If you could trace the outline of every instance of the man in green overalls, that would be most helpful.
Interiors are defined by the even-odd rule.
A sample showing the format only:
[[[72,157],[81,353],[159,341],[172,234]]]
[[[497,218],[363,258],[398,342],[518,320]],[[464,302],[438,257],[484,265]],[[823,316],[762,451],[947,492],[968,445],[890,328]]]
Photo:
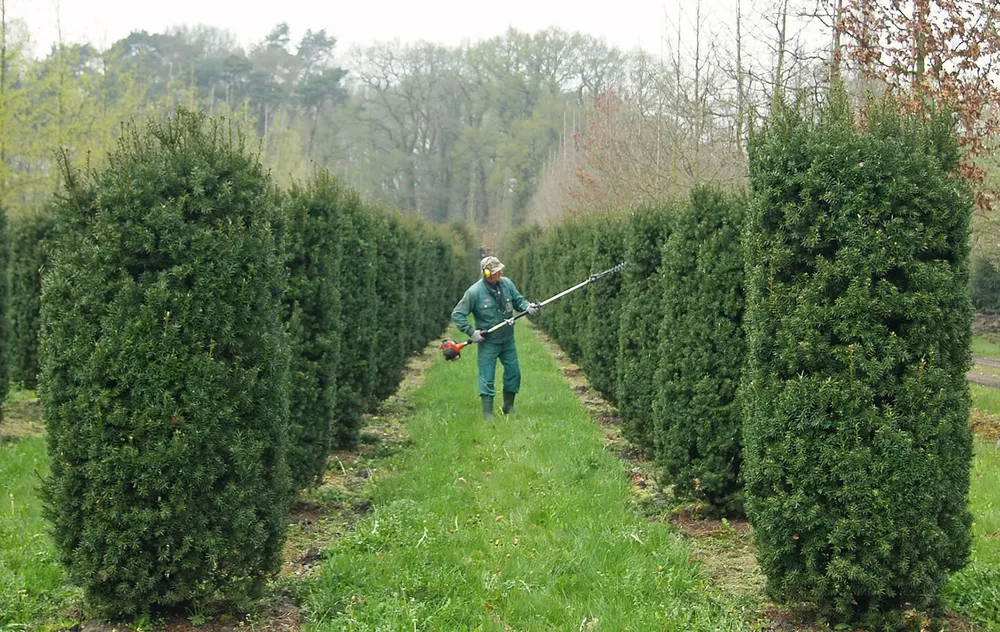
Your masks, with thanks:
[[[484,332],[493,326],[513,317],[515,308],[534,316],[539,310],[538,304],[528,302],[518,291],[513,283],[502,275],[503,265],[495,256],[486,256],[481,262],[482,278],[468,289],[452,312],[452,319],[456,326],[478,344],[478,383],[484,417],[488,420],[493,420],[493,401],[496,393],[494,383],[497,358],[504,367],[503,384],[503,413],[508,414],[514,413],[514,397],[519,392],[520,372],[514,338],[514,328],[511,324],[485,336]],[[475,321],[475,329],[469,324],[468,317],[471,313]]]

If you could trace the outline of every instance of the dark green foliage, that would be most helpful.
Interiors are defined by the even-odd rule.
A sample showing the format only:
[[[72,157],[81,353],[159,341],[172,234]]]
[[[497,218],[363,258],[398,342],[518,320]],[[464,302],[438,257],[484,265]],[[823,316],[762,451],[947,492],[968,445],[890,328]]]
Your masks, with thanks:
[[[617,363],[620,335],[622,274],[614,274],[590,285],[586,290],[586,325],[583,335],[583,349],[582,366],[591,385],[609,401],[617,402]],[[625,232],[625,222],[621,216],[610,214],[595,221],[591,229],[590,240],[590,265],[592,274],[609,269],[625,260],[624,236]]]
[[[451,279],[451,286],[447,296],[456,296],[461,297],[470,283],[469,279],[476,279],[479,274],[478,239],[471,226],[466,221],[453,221],[448,226],[446,235],[452,245],[451,250],[451,261],[449,268]],[[450,305],[446,305],[446,311],[449,316],[454,306],[454,301]],[[446,302],[451,299],[445,298]]]
[[[549,286],[541,300],[564,290],[585,280],[592,273],[589,253],[590,227],[580,219],[561,224],[555,231],[555,237],[546,254],[549,260],[547,267]],[[563,297],[546,310],[546,325],[560,346],[574,362],[579,362],[583,354],[583,341],[587,326],[588,301],[586,296],[587,290],[582,290]]]
[[[618,407],[622,419],[624,436],[637,447],[649,453],[653,453],[654,441],[652,406],[656,390],[655,377],[658,360],[658,338],[663,302],[659,279],[663,245],[669,237],[673,208],[666,205],[639,209],[629,218],[625,239],[625,258],[628,264],[623,273],[621,296],[622,303],[617,374]]]
[[[504,253],[509,277],[514,279],[522,293],[530,301],[542,301],[586,280],[591,274],[612,267],[615,263],[605,264],[605,259],[614,258],[613,236],[602,243],[599,258],[595,259],[595,237],[598,224],[614,231],[621,222],[612,218],[602,219],[592,218],[574,218],[543,233],[536,226],[515,232],[506,242]],[[609,342],[602,334],[611,337],[612,351],[617,350],[617,305],[613,302],[602,304],[617,293],[619,279],[610,277],[564,297],[546,307],[532,320],[542,326],[574,361],[591,363],[594,370],[608,372],[608,367],[592,364],[605,361]],[[597,324],[598,310],[603,320]],[[608,379],[600,387],[607,388]],[[596,300],[590,296],[598,292]],[[595,332],[595,324],[601,333]]]
[[[382,207],[366,206],[353,194],[342,197],[341,217],[343,257],[338,278],[342,298],[343,318],[334,445],[338,447],[350,446],[358,440],[363,413],[372,411],[396,390],[409,356],[423,349],[429,340],[440,335],[456,302],[468,285],[471,271],[476,270],[470,253],[474,250],[472,233],[462,224],[456,223],[449,227],[434,226],[413,217],[406,217]]]
[[[337,447],[346,447],[356,444],[359,434],[362,414],[374,406],[378,365],[373,349],[376,343],[377,321],[382,310],[376,290],[376,276],[378,272],[378,255],[374,233],[377,228],[377,220],[366,209],[357,194],[352,192],[344,196],[341,207],[342,255],[339,277],[343,325],[338,376],[337,411],[333,443]]]
[[[427,316],[430,311],[423,303],[427,301],[430,284],[436,275],[428,272],[431,265],[432,254],[425,244],[428,232],[422,222],[413,218],[401,218],[403,230],[400,236],[400,257],[404,263],[397,270],[395,276],[403,291],[402,306],[399,311],[401,317],[399,330],[392,334],[398,339],[401,364],[411,354],[419,350],[429,337],[437,335],[440,331],[428,332]],[[443,288],[441,292],[450,298],[456,294]],[[392,345],[396,345],[398,341],[387,341]],[[439,331],[440,323],[434,322]]]
[[[538,246],[536,244],[542,233],[542,229],[537,226],[530,226],[513,231],[506,239],[502,253],[502,260],[505,265],[505,275],[516,280],[519,290],[526,296],[536,291],[538,284],[538,279],[529,272],[529,259]]]
[[[3,422],[3,406],[9,392],[11,355],[10,350],[12,338],[10,324],[10,287],[8,271],[10,262],[10,253],[6,210],[0,205],[0,422]]]
[[[103,172],[77,174],[62,160],[66,196],[57,203],[60,227],[42,298],[40,397],[43,403],[52,470],[44,486],[55,542],[74,582],[83,587],[92,606],[106,613],[140,613],[152,607],[223,598],[240,601],[257,595],[278,564],[292,492],[285,458],[288,411],[287,381],[289,353],[280,311],[286,275],[272,227],[278,216],[267,175],[229,125],[181,110],[164,123],[151,123],[141,131],[129,126]]]
[[[11,224],[10,258],[10,356],[11,380],[31,389],[35,388],[40,370],[38,355],[39,314],[41,299],[41,278],[43,269],[48,265],[49,258],[46,247],[47,241],[52,237],[55,226],[55,219],[51,209],[46,209],[35,214],[21,218]]]
[[[711,509],[737,515],[742,509],[741,491],[738,479],[741,463],[741,412],[736,395],[746,351],[743,330],[743,258],[740,237],[746,204],[745,197],[724,194],[708,187],[694,190],[689,204],[677,214],[672,233],[663,250],[662,277],[663,318],[660,325],[654,408],[657,462],[680,496],[707,502]]]
[[[305,187],[293,186],[285,199],[283,220],[285,261],[289,272],[288,287],[284,302],[291,354],[288,444],[288,462],[294,487],[301,489],[319,481],[325,469],[327,455],[331,448],[337,389],[336,376],[340,359],[341,325],[339,274],[341,265],[340,204],[345,193],[334,177],[321,170]]]
[[[970,364],[969,223],[972,204],[969,189],[954,173],[959,156],[946,112],[923,124],[904,117],[887,105],[870,106],[865,129],[859,129],[844,97],[836,95],[815,124],[784,108],[752,142],[750,170],[754,201],[746,235],[748,362],[743,381],[746,502],[770,596],[787,601],[811,601],[836,618],[889,627],[907,603],[919,608],[935,606],[948,572],[963,567],[969,555],[971,518],[966,507],[972,442],[967,420],[971,401],[964,375]]]
[[[411,341],[406,333],[411,330],[416,332],[422,340],[427,340],[426,328],[419,306],[412,312],[407,309],[408,280],[415,286],[418,276],[408,279],[407,268],[414,263],[417,253],[408,247],[407,238],[397,217],[389,213],[378,212],[373,215],[375,223],[374,237],[378,254],[375,289],[379,304],[374,340],[378,341],[377,348],[370,352],[377,364],[373,393],[376,401],[382,401],[394,393],[401,379],[406,359],[411,351]],[[420,276],[425,273],[418,267],[411,271]],[[420,292],[412,292],[419,297]]]
[[[980,256],[974,259],[971,277],[971,297],[973,306],[976,311],[987,314],[1000,314],[1000,271],[985,257]]]

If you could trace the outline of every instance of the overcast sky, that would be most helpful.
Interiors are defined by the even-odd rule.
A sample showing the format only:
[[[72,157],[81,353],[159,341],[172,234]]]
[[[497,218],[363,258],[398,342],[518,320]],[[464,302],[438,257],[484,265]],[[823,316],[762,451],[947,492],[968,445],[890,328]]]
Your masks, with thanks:
[[[232,31],[243,46],[262,40],[274,25],[285,21],[291,26],[293,43],[308,29],[324,29],[338,40],[338,52],[345,52],[350,45],[397,39],[404,41],[424,40],[453,45],[501,34],[510,26],[529,33],[553,26],[594,35],[626,51],[639,47],[659,55],[668,11],[672,22],[677,18],[676,0],[666,3],[655,0],[616,0],[598,3],[580,0],[286,0],[66,0],[6,0],[8,16],[24,19],[32,35],[34,54],[45,52],[57,38],[57,14],[65,42],[88,42],[104,48],[133,30],[162,31],[170,26],[204,24],[222,27]]]

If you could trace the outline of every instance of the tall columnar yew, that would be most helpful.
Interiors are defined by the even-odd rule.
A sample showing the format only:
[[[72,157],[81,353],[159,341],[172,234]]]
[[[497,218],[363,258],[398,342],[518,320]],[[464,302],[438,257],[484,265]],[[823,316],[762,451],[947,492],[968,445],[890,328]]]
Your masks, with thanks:
[[[357,443],[362,421],[362,414],[374,407],[378,365],[372,352],[380,306],[376,290],[378,255],[374,233],[377,223],[357,194],[353,192],[345,196],[341,206],[342,256],[338,280],[341,290],[342,332],[338,378],[337,404],[333,443],[335,447],[345,447]]]
[[[552,295],[585,278],[590,272],[589,253],[587,249],[589,235],[581,220],[573,220],[556,227],[550,242],[540,254],[545,262],[542,269],[547,279],[547,295]],[[572,360],[579,361],[582,355],[582,342],[586,327],[586,302],[582,292],[576,292],[561,299],[545,310],[546,328]]]
[[[746,203],[745,197],[727,194],[707,187],[694,190],[689,203],[677,213],[670,238],[663,249],[662,282],[663,317],[659,331],[658,362],[653,412],[657,462],[668,482],[673,484],[679,495],[707,503],[712,510],[738,514],[742,509],[739,475],[741,464],[741,413],[736,393],[746,352],[743,329],[743,256],[740,239]]]
[[[974,307],[977,311],[989,314],[995,314],[1000,313],[1000,272],[992,262],[982,256],[973,259],[973,265],[971,275],[971,299]]]
[[[2,408],[9,392],[10,378],[11,343],[12,339],[10,328],[9,306],[10,300],[10,288],[8,271],[10,256],[6,210],[0,205],[0,423],[3,419]]]
[[[663,299],[659,281],[663,246],[670,234],[673,208],[668,205],[640,208],[629,219],[625,237],[625,258],[628,263],[622,274],[622,302],[617,374],[617,401],[623,424],[623,435],[638,447],[652,454],[655,442],[654,438],[652,408],[656,391],[655,376],[658,363],[658,338]]]
[[[754,199],[746,234],[748,362],[743,381],[745,407],[744,450],[748,513],[754,524],[759,557],[772,597],[813,602],[840,619],[891,626],[900,608],[935,606],[948,572],[963,567],[969,555],[971,519],[966,505],[972,444],[968,420],[970,398],[964,375],[970,364],[969,225],[972,203],[968,187],[954,172],[959,159],[947,112],[926,121],[911,119],[886,104],[871,105],[860,125],[842,95],[836,94],[818,116],[807,119],[792,109],[781,109],[752,143],[750,175]]]
[[[378,315],[375,322],[377,328],[374,339],[378,340],[377,351],[370,352],[376,363],[376,374],[374,388],[374,396],[379,402],[390,396],[395,390],[402,378],[402,373],[409,351],[406,332],[410,327],[424,334],[428,317],[434,310],[424,308],[410,314],[406,309],[407,294],[412,288],[407,287],[406,267],[411,264],[404,251],[406,240],[400,220],[393,214],[379,211],[373,215],[375,229],[372,236],[375,240],[378,253],[375,288],[379,303]],[[423,297],[426,302],[431,297]],[[440,317],[439,311],[435,316]]]
[[[536,243],[541,237],[541,228],[537,226],[531,226],[518,229],[509,234],[504,243],[502,259],[505,265],[505,274],[514,280],[519,290],[526,296],[532,295],[539,290],[539,279],[535,271],[529,268],[529,259],[533,251],[537,247]]]
[[[427,230],[421,221],[411,217],[400,219],[404,228],[400,236],[400,256],[404,262],[396,272],[395,276],[404,289],[403,304],[401,311],[402,318],[399,329],[395,332],[402,344],[403,360],[410,354],[419,350],[429,337],[436,335],[439,331],[428,334],[427,320],[439,320],[440,313],[431,314],[434,309],[428,304],[430,281],[436,281],[443,277],[443,270],[434,275],[431,262],[432,254],[425,245]],[[440,292],[450,299],[455,295],[454,289],[450,288],[441,288]]]
[[[287,380],[289,357],[281,305],[286,273],[272,227],[278,216],[268,177],[239,134],[224,122],[181,110],[162,123],[127,128],[104,170],[80,175],[62,160],[65,194],[57,203],[60,226],[51,269],[45,276],[42,300],[40,397],[43,403],[51,470],[44,486],[55,542],[74,582],[83,587],[92,606],[106,612],[137,613],[154,606],[223,598],[242,600],[259,593],[269,575],[278,568],[291,489],[285,457],[288,410]]]
[[[39,371],[39,318],[41,299],[41,276],[48,263],[47,244],[52,236],[55,225],[54,215],[49,208],[35,214],[19,218],[10,225],[10,334],[9,339],[11,380],[22,384],[27,388],[35,388]]]
[[[586,288],[586,311],[582,365],[592,386],[605,397],[614,402],[616,398],[616,383],[621,315],[621,296],[622,278],[620,274],[613,274]],[[625,232],[625,222],[622,216],[609,214],[593,221],[589,228],[590,235],[588,260],[592,273],[603,271],[621,263],[625,260],[624,236]]]
[[[334,177],[321,170],[304,186],[294,185],[284,200],[284,249],[289,278],[284,304],[291,354],[290,377],[290,408],[288,442],[288,461],[293,483],[298,490],[320,481],[332,443],[337,390],[337,374],[340,361],[341,323],[339,274],[341,263],[340,207],[345,193]]]

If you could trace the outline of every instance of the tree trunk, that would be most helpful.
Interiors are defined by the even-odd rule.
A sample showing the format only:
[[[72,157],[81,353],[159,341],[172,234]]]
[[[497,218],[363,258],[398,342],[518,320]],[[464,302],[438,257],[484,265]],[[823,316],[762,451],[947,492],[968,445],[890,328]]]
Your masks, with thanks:
[[[831,82],[840,78],[840,70],[842,50],[841,44],[842,26],[841,22],[843,9],[843,0],[834,0],[833,37],[831,55],[831,67],[830,74]]]
[[[7,54],[6,29],[6,11],[5,0],[0,0],[0,198],[2,198],[6,190],[6,76]]]

